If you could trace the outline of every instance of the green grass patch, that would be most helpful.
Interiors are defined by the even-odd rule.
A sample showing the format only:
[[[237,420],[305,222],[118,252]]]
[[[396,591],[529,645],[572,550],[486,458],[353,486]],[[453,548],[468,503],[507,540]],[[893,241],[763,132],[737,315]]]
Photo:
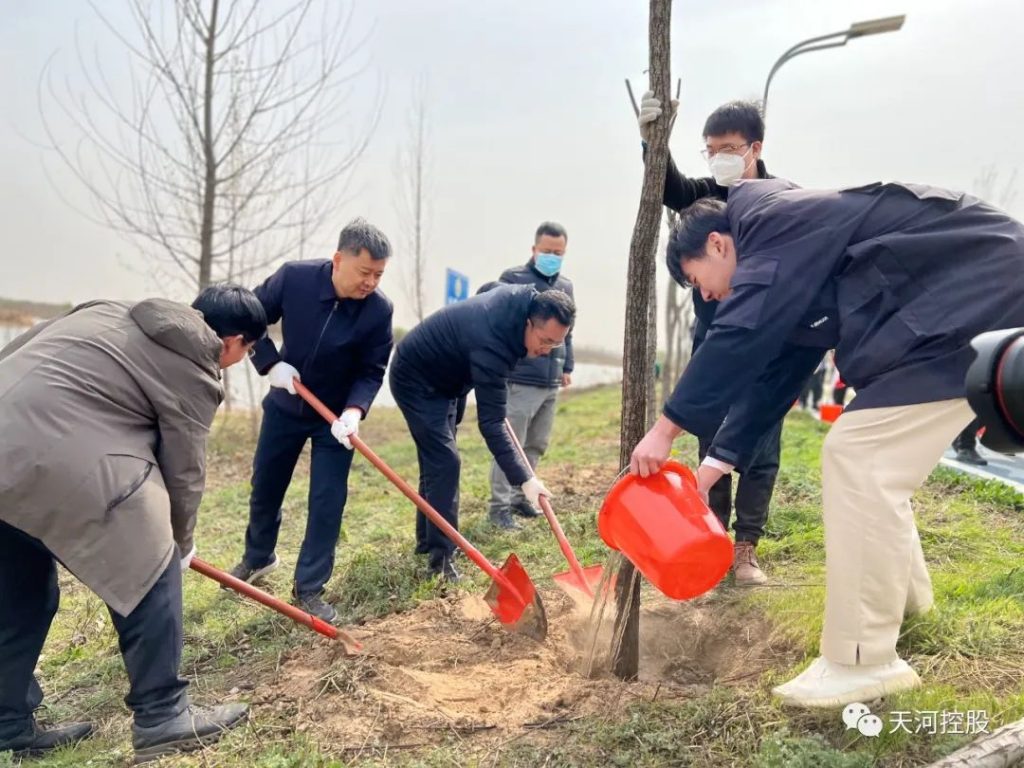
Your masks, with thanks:
[[[256,707],[251,725],[229,735],[213,753],[166,760],[165,765],[312,768],[348,765],[443,766],[621,766],[898,767],[920,765],[971,739],[965,734],[891,733],[872,740],[846,730],[837,714],[783,711],[772,700],[768,689],[805,665],[789,660],[739,685],[722,684],[659,700],[612,704],[603,713],[501,738],[453,737],[416,749],[333,752],[296,728],[294,705]],[[991,730],[1024,714],[1024,497],[1005,487],[939,467],[914,499],[915,509],[936,592],[936,608],[905,623],[899,649],[922,674],[925,686],[887,701],[879,713],[986,710]],[[808,658],[816,655],[824,594],[819,451],[828,426],[796,412],[787,419],[781,472],[759,557],[774,586],[729,598],[741,608],[767,617]],[[116,766],[130,758],[130,717],[122,702],[128,686],[104,605],[64,573],[62,602],[39,667],[47,699],[46,721],[89,716],[101,725],[96,738],[35,763],[41,766]],[[327,590],[347,623],[357,623],[409,608],[440,593],[436,584],[424,578],[424,560],[413,555],[413,506],[367,463],[356,457],[334,577]],[[185,577],[186,631],[183,672],[194,681],[193,694],[202,702],[247,695],[271,677],[283,659],[318,642],[306,630],[191,573]],[[559,403],[555,433],[539,473],[555,494],[554,507],[584,564],[603,562],[608,552],[594,530],[595,513],[618,471],[619,391],[610,387],[564,397]],[[248,487],[255,428],[245,415],[231,415],[217,423],[210,445],[210,488],[205,498],[196,537],[200,557],[229,569],[241,555],[248,510]],[[486,521],[490,458],[469,413],[458,437],[463,456],[461,529],[491,560],[500,562],[514,548],[541,586],[567,567],[543,521],[532,521],[516,534],[496,531]],[[295,560],[304,530],[309,463],[302,458],[286,500],[278,552],[283,564],[268,580],[267,589],[285,599],[290,594]],[[362,435],[404,478],[416,484],[416,451],[396,409],[375,409]],[[463,560],[466,591],[480,595],[489,581]],[[684,437],[675,446],[678,459],[694,464],[697,442]],[[16,764],[0,754],[0,767]]]

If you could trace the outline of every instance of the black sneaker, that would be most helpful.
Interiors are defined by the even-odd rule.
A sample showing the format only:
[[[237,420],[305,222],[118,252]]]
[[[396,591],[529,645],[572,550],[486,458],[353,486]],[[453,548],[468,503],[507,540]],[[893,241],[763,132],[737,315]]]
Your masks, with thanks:
[[[337,613],[334,607],[322,599],[321,593],[312,594],[303,596],[297,595],[293,590],[293,604],[310,614],[328,623],[333,623],[337,617]]]
[[[514,503],[511,508],[512,512],[517,515],[526,518],[532,518],[539,517],[543,514],[538,510],[528,501],[524,499]]]
[[[166,755],[194,750],[219,740],[225,732],[241,724],[248,713],[248,704],[231,703],[208,708],[191,705],[177,716],[156,726],[144,727],[133,725],[132,731],[136,765],[150,762]]]
[[[988,462],[979,454],[975,448],[971,448],[969,449],[962,449],[957,451],[956,458],[957,461],[963,463],[976,466],[986,466]]]
[[[248,564],[244,558],[233,568],[229,571],[230,575],[247,583],[253,584],[275,570],[279,566],[279,561],[275,554],[273,554],[269,563],[260,567],[254,567]],[[230,590],[230,587],[222,585],[221,589]]]
[[[91,723],[83,722],[70,723],[51,727],[42,727],[33,720],[30,728],[16,736],[5,739],[0,739],[0,752],[11,751],[17,756],[31,757],[43,754],[51,750],[76,743],[89,736],[93,731],[94,727]]]
[[[431,552],[428,564],[428,569],[431,575],[437,577],[439,581],[454,583],[458,583],[462,578],[455,567],[453,560],[453,555],[442,550],[436,550]]]
[[[522,526],[512,519],[510,508],[491,509],[489,511],[489,520],[491,524],[500,529],[505,530],[521,530]]]

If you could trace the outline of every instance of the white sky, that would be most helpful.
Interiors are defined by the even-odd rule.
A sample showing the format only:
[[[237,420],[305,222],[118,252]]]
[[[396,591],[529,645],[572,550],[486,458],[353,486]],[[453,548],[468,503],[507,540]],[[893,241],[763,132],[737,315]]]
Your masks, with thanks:
[[[363,214],[400,243],[394,204],[394,156],[405,135],[408,96],[418,75],[429,79],[432,141],[431,305],[441,302],[444,266],[468,273],[472,289],[528,257],[534,228],[544,218],[562,222],[571,235],[564,272],[576,283],[579,317],[576,338],[583,344],[612,349],[622,346],[626,262],[642,176],[638,134],[622,80],[629,75],[638,93],[646,89],[647,3],[640,0],[430,0],[361,0],[354,21],[364,31],[372,28],[372,68],[363,85],[368,109],[377,79],[386,87],[381,123],[357,171],[351,196],[322,234],[323,256],[331,255],[337,231],[350,217]],[[994,164],[1003,180],[1023,164],[1024,89],[1021,85],[1024,3],[1007,0],[861,0],[746,0],[729,4],[677,1],[673,10],[672,73],[683,80],[683,98],[670,147],[683,171],[706,176],[700,132],[706,115],[726,99],[760,97],[769,67],[786,48],[804,38],[844,29],[852,22],[906,12],[903,31],[849,42],[846,47],[800,56],[781,68],[771,87],[765,157],[769,170],[808,187],[837,187],[887,178],[972,190],[981,170]],[[0,0],[4,21],[0,31],[0,175],[0,220],[6,245],[0,258],[0,296],[68,302],[100,297],[139,298],[175,290],[149,276],[138,248],[90,222],[64,204],[43,173],[44,156],[36,93],[39,72],[55,52],[57,71],[76,83],[75,29],[84,42],[117,52],[85,4],[76,0]],[[404,254],[397,252],[383,288],[395,301],[400,325],[411,321],[399,274]],[[72,199],[81,199],[72,179],[57,169],[54,177]],[[100,1],[115,18],[124,13],[120,0]],[[1024,215],[1024,194],[1009,205],[1012,213]],[[659,248],[659,280],[667,280]]]

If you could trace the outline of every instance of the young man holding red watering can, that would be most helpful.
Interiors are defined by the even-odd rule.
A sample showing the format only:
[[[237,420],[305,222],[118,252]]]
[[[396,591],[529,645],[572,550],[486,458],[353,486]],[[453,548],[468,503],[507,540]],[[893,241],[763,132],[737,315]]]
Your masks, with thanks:
[[[300,454],[307,441],[312,443],[307,525],[296,565],[293,597],[297,606],[329,623],[337,617],[335,609],[321,597],[332,570],[348,488],[348,476],[353,456],[348,434],[356,434],[380,387],[392,348],[392,303],[377,288],[391,256],[390,242],[379,229],[358,218],[341,231],[337,250],[331,259],[288,262],[254,290],[272,323],[282,321],[283,346],[279,349],[268,335],[253,348],[252,361],[258,372],[268,376],[271,389],[263,403],[263,418],[254,459],[249,521],[242,560],[230,573],[249,584],[277,568],[276,545],[282,518],[281,506]],[[296,394],[292,381],[296,378],[309,387],[333,412],[341,414],[332,427]]]
[[[575,320],[575,306],[569,295],[555,289],[540,293],[532,285],[500,285],[460,303],[449,305],[425,319],[398,343],[389,376],[390,389],[407,422],[416,445],[420,471],[419,492],[453,527],[458,528],[460,457],[456,442],[458,403],[470,390],[475,390],[479,428],[492,455],[511,485],[520,487],[527,500],[536,506],[540,495],[552,495],[519,456],[505,427],[508,378],[519,359],[547,354],[564,342]],[[416,553],[428,555],[429,572],[451,582],[460,577],[452,561],[454,544],[420,512],[416,512]]]
[[[666,177],[663,203],[667,207],[679,213],[704,196],[727,200],[730,187],[741,179],[771,179],[761,158],[765,128],[761,113],[756,103],[737,101],[720,106],[706,119],[703,135],[706,147],[703,152],[713,176],[689,179],[680,173],[670,156]],[[768,582],[756,559],[756,547],[764,532],[779,467],[783,421],[781,417],[766,434],[756,456],[741,474],[736,486],[735,505],[735,543],[733,572],[737,586],[759,585]],[[725,473],[709,490],[709,506],[728,531],[733,504],[731,473]],[[713,322],[718,301],[706,300],[696,288],[692,293],[696,322],[693,339],[693,353],[699,348]],[[638,118],[641,136],[646,141],[647,128],[661,113],[661,103],[649,92],[644,94]],[[720,421],[708,433],[697,434],[700,458],[704,460]],[[758,400],[761,389],[753,384],[746,393],[748,399]]]
[[[93,731],[89,722],[40,728],[33,714],[43,697],[33,673],[59,603],[57,561],[107,603],[131,685],[126,703],[134,713],[133,740],[137,763],[211,742],[244,719],[246,704],[227,704],[208,709],[192,708],[179,668],[183,641],[181,575],[195,554],[193,531],[205,481],[205,440],[223,395],[219,371],[241,360],[266,329],[265,312],[251,291],[221,284],[205,289],[190,307],[160,298],[137,302],[95,301],[80,305],[59,318],[35,326],[0,351],[0,461],[5,470],[0,485],[0,753],[38,754],[81,740]]]
[[[658,470],[667,458],[676,434],[706,431],[709,416],[728,409],[757,377],[769,383],[770,409],[740,415],[740,427],[717,435],[708,455],[728,467],[748,464],[763,433],[789,408],[818,359],[789,342],[801,333],[837,317],[836,364],[857,395],[829,431],[821,453],[826,559],[826,604],[820,656],[799,676],[773,690],[787,703],[811,707],[842,706],[920,685],[915,671],[895,653],[903,615],[926,611],[932,603],[932,589],[909,500],[937,463],[953,437],[975,417],[965,399],[964,376],[975,355],[969,341],[982,332],[1024,325],[1024,225],[972,196],[927,186],[877,183],[841,191],[797,190],[783,181],[743,182],[731,190],[729,201],[701,200],[682,214],[668,246],[667,259],[672,278],[721,303],[709,334],[684,373],[662,415],[634,451],[630,469],[644,477]],[[698,478],[699,489],[706,492],[722,471],[702,464]]]

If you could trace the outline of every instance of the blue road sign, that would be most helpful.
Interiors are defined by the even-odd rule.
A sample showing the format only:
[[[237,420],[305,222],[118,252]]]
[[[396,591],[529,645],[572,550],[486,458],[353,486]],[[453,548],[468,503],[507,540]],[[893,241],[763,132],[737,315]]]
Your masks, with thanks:
[[[446,271],[446,280],[445,303],[447,305],[468,299],[469,287],[469,277],[449,268]]]

